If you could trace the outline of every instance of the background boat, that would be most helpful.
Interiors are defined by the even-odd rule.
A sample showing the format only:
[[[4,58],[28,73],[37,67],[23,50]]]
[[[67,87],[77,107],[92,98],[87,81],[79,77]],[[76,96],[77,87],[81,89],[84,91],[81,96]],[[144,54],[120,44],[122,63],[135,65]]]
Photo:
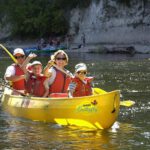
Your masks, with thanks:
[[[63,45],[55,46],[47,45],[47,46],[40,49],[36,46],[23,48],[26,54],[28,55],[30,53],[34,53],[38,55],[49,55],[51,53],[56,51],[60,49],[63,50],[68,49]]]

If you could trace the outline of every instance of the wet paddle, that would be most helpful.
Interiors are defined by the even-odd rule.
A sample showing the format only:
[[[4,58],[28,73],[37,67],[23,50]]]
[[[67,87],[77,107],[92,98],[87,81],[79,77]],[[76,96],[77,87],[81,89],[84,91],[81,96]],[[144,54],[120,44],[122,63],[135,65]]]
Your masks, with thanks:
[[[134,101],[131,101],[131,100],[124,100],[124,101],[122,101],[120,103],[121,106],[126,106],[126,107],[130,107],[136,103]],[[93,91],[96,96],[96,94],[105,94],[105,93],[108,93],[105,91],[99,88],[92,88],[95,89]],[[71,77],[68,73],[54,64],[52,65],[62,72],[61,71],[67,75]],[[72,96],[70,96],[71,98]],[[72,95],[70,94],[70,95]]]
[[[135,104],[135,102],[130,100],[123,100],[125,101],[120,101],[120,105],[123,106],[130,107]],[[98,94],[103,94],[107,93],[107,92],[99,88],[92,88],[94,89],[94,93],[95,95]]]
[[[9,86],[5,84],[0,83],[2,84],[1,85],[7,88],[12,90],[13,91],[14,91],[22,96],[29,96],[25,94],[24,93],[12,88]]]
[[[51,65],[53,66],[58,69],[58,70],[62,72],[68,76],[72,78],[74,76],[72,76],[64,70],[56,65],[55,64]],[[73,97],[70,91],[68,91],[68,97],[71,98]]]
[[[5,49],[5,51],[11,58],[16,64],[17,62],[17,61],[14,56],[10,53],[8,49],[5,48],[7,47],[4,47],[1,43],[0,46],[4,51]]]
[[[126,101],[121,101],[120,104],[122,106],[130,107],[135,104],[135,102],[131,100],[124,100]]]

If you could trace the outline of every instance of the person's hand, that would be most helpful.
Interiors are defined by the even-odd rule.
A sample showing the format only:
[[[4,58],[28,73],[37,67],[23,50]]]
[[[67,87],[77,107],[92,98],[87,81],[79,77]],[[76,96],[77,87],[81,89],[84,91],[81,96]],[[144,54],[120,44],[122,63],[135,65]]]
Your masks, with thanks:
[[[30,53],[28,56],[28,58],[32,59],[33,58],[37,57],[38,56],[34,53]]]
[[[37,57],[38,56],[34,53],[30,53],[23,63],[23,64],[20,65],[20,67],[25,71],[23,72],[27,72],[24,70],[27,70],[26,67],[30,60],[33,58]]]
[[[49,60],[51,61],[48,61],[47,67],[50,67],[54,65],[54,60]]]
[[[76,83],[72,82],[73,83],[70,83],[68,88],[71,93],[73,93],[74,92],[76,87]]]

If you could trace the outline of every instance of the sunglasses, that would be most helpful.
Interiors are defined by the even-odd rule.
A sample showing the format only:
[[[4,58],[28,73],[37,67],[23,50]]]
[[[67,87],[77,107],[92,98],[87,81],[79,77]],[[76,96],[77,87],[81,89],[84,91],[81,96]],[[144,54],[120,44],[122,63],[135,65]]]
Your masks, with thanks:
[[[76,73],[81,74],[87,74],[87,72],[85,71],[79,71]]]
[[[66,60],[66,58],[64,56],[63,58],[59,57],[55,59],[58,60]]]
[[[23,55],[21,56],[15,56],[16,59],[22,58],[26,57]]]

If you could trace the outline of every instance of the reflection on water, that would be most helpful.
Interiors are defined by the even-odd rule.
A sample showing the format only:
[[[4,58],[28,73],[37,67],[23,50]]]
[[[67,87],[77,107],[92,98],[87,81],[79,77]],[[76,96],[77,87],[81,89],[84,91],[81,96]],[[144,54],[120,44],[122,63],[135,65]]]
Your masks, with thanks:
[[[23,149],[21,148],[30,149],[66,149],[93,149],[97,150],[114,149],[134,149],[134,147],[138,146],[144,149],[148,148],[149,136],[149,131],[143,133],[143,129],[132,124],[128,123],[122,123],[116,122],[116,127],[113,126],[111,129],[107,130],[97,130],[99,131],[84,130],[74,127],[61,127],[56,125],[37,122],[27,121],[28,120],[14,118],[10,116],[5,116],[6,121],[4,125],[5,127],[1,129],[1,134],[0,141],[3,141],[3,144],[0,144],[0,149],[6,148],[9,149]]]
[[[149,58],[149,55],[136,55],[133,57],[126,55],[110,55],[88,54],[73,54],[69,54],[70,58],[70,63],[67,68],[73,72],[73,68],[76,63],[80,62],[84,62],[88,65],[89,75],[95,76],[94,82],[96,87],[100,87],[105,90],[109,91],[117,89],[121,90],[122,100],[126,100],[130,99],[135,101],[136,103],[132,108],[125,107],[121,107],[119,117],[117,121],[111,129],[107,130],[103,130],[93,131],[85,129],[80,129],[76,127],[64,127],[57,125],[46,123],[35,122],[23,119],[15,118],[6,113],[0,109],[0,149],[52,149],[57,150],[70,149],[74,150],[78,149],[89,150],[103,150],[108,149],[112,150],[129,149],[135,150],[140,149],[144,150],[150,149],[150,145],[149,141],[150,137],[150,123],[149,119],[148,114],[150,110],[150,104],[149,100],[150,96],[150,61],[146,58]],[[0,77],[2,77],[4,71],[10,62],[5,60],[0,62]],[[45,65],[48,59],[49,58],[40,58]]]
[[[7,119],[6,123],[7,125],[3,130],[1,134],[0,140],[5,141],[0,147],[1,149],[4,146],[9,149],[10,148],[14,149],[26,147],[24,148],[29,149],[34,149],[38,146],[38,149],[88,149],[100,149],[102,150],[108,148],[106,149],[111,149],[111,148],[115,149],[118,147],[117,142],[118,137],[117,136],[117,132],[112,132],[112,129],[106,130],[108,131],[102,130],[96,131],[84,130],[74,127],[66,128],[68,127],[59,127],[55,125],[47,124],[36,122],[35,122],[13,118],[9,116],[5,116]]]

